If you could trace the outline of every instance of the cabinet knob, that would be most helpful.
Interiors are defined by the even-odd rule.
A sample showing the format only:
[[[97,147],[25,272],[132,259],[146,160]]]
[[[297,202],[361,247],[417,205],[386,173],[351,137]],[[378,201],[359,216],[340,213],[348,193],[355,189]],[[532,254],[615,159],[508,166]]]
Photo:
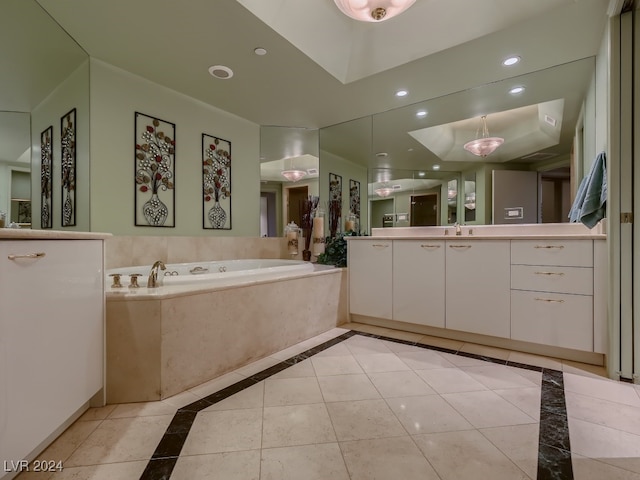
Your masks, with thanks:
[[[9,254],[7,259],[12,260],[26,258],[32,259],[41,258],[46,256],[46,253],[42,252],[36,252],[38,253],[20,254]]]

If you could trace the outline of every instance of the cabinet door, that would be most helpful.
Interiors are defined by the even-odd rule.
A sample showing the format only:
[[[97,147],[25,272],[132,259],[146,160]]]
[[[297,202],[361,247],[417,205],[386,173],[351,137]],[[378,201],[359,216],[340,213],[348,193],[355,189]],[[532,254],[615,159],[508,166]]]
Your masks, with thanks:
[[[392,319],[392,269],[393,245],[391,240],[350,240],[348,244],[348,261],[349,283],[350,313],[388,319]]]
[[[586,351],[593,351],[593,305],[591,296],[559,294],[513,290],[511,294],[512,298],[512,339]]]
[[[0,241],[0,301],[3,309],[0,315],[0,449],[3,459],[16,461],[24,459],[103,387],[103,318],[104,299],[102,258],[102,241],[82,240],[56,240],[44,241],[33,240],[29,241]],[[36,258],[7,258],[34,253],[46,254]]]
[[[445,324],[445,242],[428,240],[393,240],[393,320],[439,327],[443,328]]]
[[[447,240],[446,245],[446,328],[506,338],[510,337],[510,242],[506,240]]]

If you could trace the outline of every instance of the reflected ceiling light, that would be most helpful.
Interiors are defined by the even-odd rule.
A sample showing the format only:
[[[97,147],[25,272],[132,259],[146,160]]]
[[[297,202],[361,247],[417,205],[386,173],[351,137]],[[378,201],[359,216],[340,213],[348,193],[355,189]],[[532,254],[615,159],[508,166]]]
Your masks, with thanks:
[[[525,89],[525,87],[523,86],[516,86],[518,87],[513,87],[513,88],[509,90],[509,93],[514,95],[522,93]]]
[[[471,192],[465,196],[464,207],[470,210],[474,210],[476,207],[476,197],[475,192]]]
[[[438,164],[436,164],[432,166],[433,171],[434,170],[438,170],[440,169],[440,165]]]
[[[287,179],[288,181],[295,182],[307,175],[307,172],[303,170],[295,169],[289,169],[291,170],[287,170],[281,171],[281,175]]]
[[[391,18],[398,15],[406,10],[415,3],[415,0],[333,0],[338,8],[346,15],[356,20],[371,22],[380,22]]]
[[[490,137],[489,134],[485,116],[481,116],[482,137],[475,139],[464,144],[463,148],[476,156],[485,157],[494,152],[498,147],[504,143],[504,139],[499,137]]]
[[[383,184],[382,186],[374,190],[375,193],[380,197],[386,197],[390,195],[394,190],[395,189],[387,184]]]
[[[418,175],[421,177],[424,177],[425,176],[425,172],[421,171],[419,173],[418,171]]]
[[[520,57],[518,56],[512,56],[507,58],[501,63],[505,66],[511,66],[516,64],[519,63],[520,59]]]
[[[394,94],[398,97],[403,97],[407,95],[408,95],[408,91],[403,89],[399,90]]]
[[[418,117],[425,117],[427,115],[427,111],[423,110],[421,110],[416,113],[417,118]]]

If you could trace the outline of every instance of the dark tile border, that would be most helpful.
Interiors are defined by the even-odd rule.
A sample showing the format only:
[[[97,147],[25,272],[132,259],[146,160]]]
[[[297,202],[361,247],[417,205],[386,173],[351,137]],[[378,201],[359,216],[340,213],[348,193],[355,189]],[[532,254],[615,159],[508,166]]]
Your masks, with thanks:
[[[567,416],[562,371],[555,370],[513,362],[456,350],[352,330],[347,332],[242,380],[179,409],[175,415],[142,474],[139,480],[169,480],[184,444],[198,412],[207,408],[302,361],[355,335],[373,338],[476,359],[487,362],[535,371],[542,372],[541,406],[537,480],[573,480]]]

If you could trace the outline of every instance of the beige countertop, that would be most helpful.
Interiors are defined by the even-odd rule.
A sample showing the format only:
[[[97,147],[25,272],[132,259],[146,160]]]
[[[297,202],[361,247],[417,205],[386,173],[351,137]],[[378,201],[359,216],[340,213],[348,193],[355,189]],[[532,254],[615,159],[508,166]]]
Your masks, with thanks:
[[[456,241],[479,240],[552,240],[591,239],[592,240],[606,240],[606,235],[602,234],[541,234],[537,235],[533,234],[504,234],[482,235],[478,234],[457,236],[440,234],[441,235],[413,235],[409,236],[395,235],[383,236],[385,235],[352,237],[345,237],[348,241],[367,240],[443,240]]]
[[[108,233],[71,231],[41,230],[27,229],[0,228],[0,240],[70,240],[93,239],[106,239],[112,235]]]

